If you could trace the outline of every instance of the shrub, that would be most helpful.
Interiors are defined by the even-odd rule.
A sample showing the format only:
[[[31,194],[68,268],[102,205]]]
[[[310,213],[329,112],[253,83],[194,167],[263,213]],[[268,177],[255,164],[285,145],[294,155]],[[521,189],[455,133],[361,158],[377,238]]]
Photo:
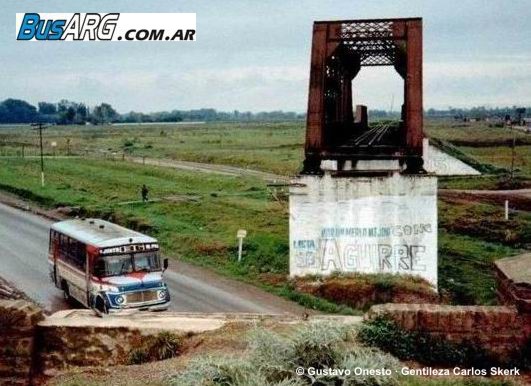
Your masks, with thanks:
[[[398,361],[393,357],[378,350],[373,350],[366,348],[355,348],[342,360],[339,366],[340,368],[349,369],[354,373],[355,369],[359,368],[368,370],[373,369],[375,370],[384,368],[387,369],[397,369],[399,365]],[[384,375],[367,375],[361,374],[349,379],[348,385],[385,385],[392,384],[396,381],[392,376]]]
[[[259,273],[270,272],[288,272],[288,266],[289,246],[284,237],[271,234],[257,233],[249,236],[246,240],[244,251],[244,263],[255,268]],[[233,249],[234,256],[237,252],[236,245]]]
[[[397,385],[398,377],[394,371],[391,376],[370,376],[362,377],[353,375],[353,371],[357,367],[380,369],[384,367],[393,370],[398,368],[398,360],[374,348],[356,346],[352,332],[353,326],[330,323],[312,323],[299,328],[288,336],[262,329],[256,329],[250,333],[247,351],[242,358],[228,357],[202,357],[190,362],[188,369],[172,378],[170,382],[175,385],[265,385],[290,386],[314,384],[319,385]],[[300,366],[305,368],[312,367],[319,370],[344,368],[352,371],[351,375],[295,375],[295,369]]]
[[[180,354],[181,351],[182,341],[181,337],[169,332],[162,332],[155,336],[147,338],[140,346],[132,350],[129,354],[127,362],[129,364],[139,364],[152,361],[169,359]]]
[[[362,342],[368,345],[375,346],[394,355],[403,360],[417,360],[422,363],[444,365],[467,365],[485,368],[495,363],[487,354],[484,350],[478,347],[471,342],[453,343],[440,338],[435,338],[424,332],[411,331],[407,331],[397,326],[395,322],[385,317],[378,317],[378,318],[364,322],[358,332],[358,339]]]
[[[406,377],[401,383],[401,385],[406,386],[516,386],[516,384],[511,381],[504,379],[471,378],[443,379],[431,379],[416,377]]]
[[[123,141],[123,147],[125,148],[129,148],[134,146],[134,141],[130,139],[127,139]]]
[[[339,362],[344,354],[344,350],[340,347],[340,343],[349,340],[349,332],[353,327],[343,325],[328,323],[312,323],[297,331],[292,339],[294,362],[297,366],[321,368],[331,367]]]
[[[156,360],[162,360],[171,358],[179,354],[182,343],[182,339],[178,336],[172,333],[168,332],[161,332],[153,339],[150,346],[151,350],[150,351],[153,355]]]
[[[143,346],[134,349],[130,352],[127,361],[128,364],[140,364],[145,363],[150,361],[147,350]]]
[[[249,362],[245,360],[232,357],[200,357],[190,361],[187,371],[182,372],[178,377],[171,379],[171,384],[180,386],[217,385],[245,386],[250,385],[266,385],[267,382],[261,373],[252,368]]]
[[[292,377],[293,370],[287,370],[286,358],[293,357],[293,348],[288,339],[270,331],[256,328],[249,336],[249,354],[248,359],[255,368],[267,371],[269,379],[282,379]]]

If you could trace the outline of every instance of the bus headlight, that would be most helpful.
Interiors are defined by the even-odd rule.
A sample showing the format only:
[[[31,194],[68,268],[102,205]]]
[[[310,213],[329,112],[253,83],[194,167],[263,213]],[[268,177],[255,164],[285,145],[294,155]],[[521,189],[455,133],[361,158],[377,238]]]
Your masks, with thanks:
[[[115,300],[116,304],[121,305],[123,305],[125,303],[125,299],[124,296],[120,295],[119,295],[115,297]]]
[[[162,300],[166,299],[167,295],[167,291],[165,290],[159,290],[158,293],[158,297],[161,301]]]

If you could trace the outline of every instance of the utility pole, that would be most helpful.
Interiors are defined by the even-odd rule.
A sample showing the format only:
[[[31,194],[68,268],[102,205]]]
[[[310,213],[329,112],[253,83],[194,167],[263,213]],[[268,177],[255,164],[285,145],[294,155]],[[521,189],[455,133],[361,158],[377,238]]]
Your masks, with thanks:
[[[41,186],[44,187],[44,169],[43,148],[43,144],[42,131],[47,128],[44,124],[40,123],[36,123],[31,125],[34,129],[39,131],[40,149],[41,169]]]
[[[511,161],[510,174],[510,178],[511,184],[514,179],[515,166],[516,150],[516,134],[515,129],[513,125],[511,125],[511,129],[513,137],[512,139],[511,152]]]

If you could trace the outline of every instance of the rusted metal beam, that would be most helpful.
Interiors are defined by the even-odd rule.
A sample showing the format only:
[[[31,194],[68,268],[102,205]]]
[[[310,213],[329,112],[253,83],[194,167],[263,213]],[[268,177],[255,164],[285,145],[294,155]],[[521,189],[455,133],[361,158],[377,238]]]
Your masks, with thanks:
[[[327,42],[327,26],[320,24],[314,24],[313,33],[310,76],[307,119],[306,142],[305,149],[307,154],[318,151],[323,146],[324,112],[324,91]]]
[[[406,107],[406,145],[412,155],[422,156],[423,126],[423,109],[422,58],[422,20],[413,20],[407,22],[407,46],[406,61],[407,73],[405,81],[406,87],[405,103]]]
[[[421,169],[422,143],[423,132],[422,105],[422,18],[407,18],[405,19],[386,19],[319,21],[314,23],[313,31],[305,152],[306,157],[304,171],[308,173],[320,173],[320,159],[344,159],[350,156],[352,160],[370,157],[376,158],[393,156],[397,159],[409,158],[417,161],[411,162],[414,167],[408,169],[417,171]],[[374,140],[397,141],[393,145],[395,150],[393,154],[389,154],[389,147],[381,146],[386,143],[376,143],[368,149],[364,149],[348,146],[350,136],[355,135],[352,102],[352,80],[358,73],[362,66],[377,66],[380,65],[393,65],[404,80],[404,103],[402,115],[401,132],[397,134],[398,138],[380,135]]]

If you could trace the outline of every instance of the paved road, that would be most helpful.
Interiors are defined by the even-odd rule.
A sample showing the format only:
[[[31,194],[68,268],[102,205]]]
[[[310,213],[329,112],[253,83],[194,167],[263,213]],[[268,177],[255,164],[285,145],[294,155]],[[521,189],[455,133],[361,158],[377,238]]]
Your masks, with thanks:
[[[48,277],[47,254],[49,228],[51,221],[31,213],[2,204],[0,204],[0,276],[9,281],[50,312],[68,308],[60,291],[53,286]],[[164,274],[172,295],[172,311],[205,312],[244,312],[267,313],[289,313],[302,314],[305,310],[296,304],[277,297],[252,286],[224,278],[212,272],[179,262],[170,262],[170,269]]]

